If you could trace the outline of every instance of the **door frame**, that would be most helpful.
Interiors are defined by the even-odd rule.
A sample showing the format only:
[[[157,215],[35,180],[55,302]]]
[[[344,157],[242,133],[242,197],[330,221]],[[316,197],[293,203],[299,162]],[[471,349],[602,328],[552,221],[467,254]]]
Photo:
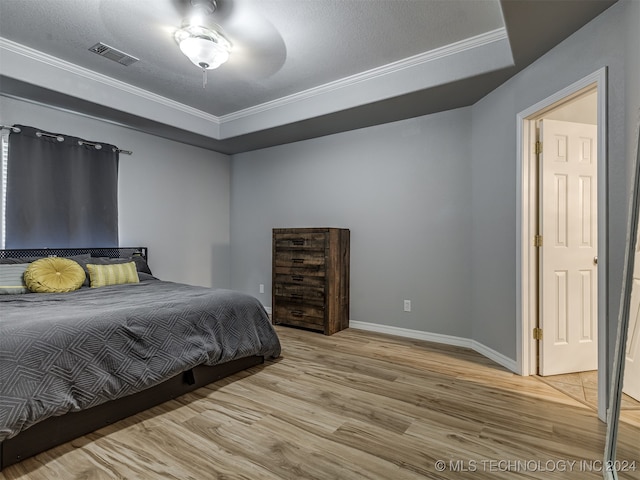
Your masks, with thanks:
[[[536,343],[531,332],[536,325],[537,300],[537,251],[533,244],[537,226],[536,204],[537,200],[536,183],[538,174],[535,161],[535,124],[542,114],[571,99],[595,87],[597,94],[597,163],[597,192],[598,277],[598,310],[597,314],[598,334],[598,417],[604,421],[606,417],[607,387],[606,369],[607,335],[606,321],[608,309],[608,268],[607,247],[608,243],[606,199],[608,198],[607,181],[607,68],[603,67],[517,114],[516,141],[517,152],[516,171],[517,176],[516,197],[517,208],[516,213],[516,350],[518,373],[524,376],[535,374],[537,357]]]

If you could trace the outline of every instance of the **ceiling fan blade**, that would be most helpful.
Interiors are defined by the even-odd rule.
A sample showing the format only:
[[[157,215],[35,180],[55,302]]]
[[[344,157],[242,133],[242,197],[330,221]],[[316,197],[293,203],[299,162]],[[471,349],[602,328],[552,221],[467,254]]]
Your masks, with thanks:
[[[211,16],[213,20],[232,43],[232,59],[229,63],[229,68],[236,70],[236,74],[248,77],[255,77],[264,78],[274,74],[282,67],[286,58],[286,46],[282,37],[278,31],[273,25],[260,11],[260,2],[253,2],[249,0],[218,0],[218,8]]]
[[[182,19],[187,17],[192,9],[193,8],[189,0],[170,0],[170,4],[175,12],[177,18],[179,19],[178,24],[182,21]]]

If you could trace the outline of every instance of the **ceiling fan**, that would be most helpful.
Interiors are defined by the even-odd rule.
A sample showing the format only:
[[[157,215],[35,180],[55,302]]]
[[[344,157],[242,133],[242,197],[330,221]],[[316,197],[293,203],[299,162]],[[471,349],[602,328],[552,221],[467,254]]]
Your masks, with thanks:
[[[175,32],[174,37],[184,55],[195,65],[201,68],[203,73],[203,89],[206,85],[206,70],[217,68],[228,60],[232,45],[225,35],[215,28],[208,25],[205,19],[217,9],[217,0],[189,0],[193,7],[190,16],[185,19],[181,28]]]
[[[237,60],[236,64],[242,64],[244,69],[263,75],[272,73],[281,67],[284,62],[286,48],[279,33],[268,21],[257,12],[257,5],[248,0],[179,0],[183,17],[181,28],[175,31],[174,38],[183,54],[196,66],[203,71],[203,89],[207,81],[207,71],[218,68],[230,59],[233,54]],[[226,33],[219,24],[224,23],[230,34]]]

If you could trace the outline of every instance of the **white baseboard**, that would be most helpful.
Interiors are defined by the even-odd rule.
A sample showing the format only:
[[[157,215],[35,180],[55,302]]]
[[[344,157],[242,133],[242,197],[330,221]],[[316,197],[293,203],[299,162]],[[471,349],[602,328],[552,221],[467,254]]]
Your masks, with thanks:
[[[352,328],[405,337],[456,346],[472,348],[472,344],[471,340],[465,338],[426,332],[398,327],[351,320],[348,325]]]
[[[488,358],[511,371],[517,374],[520,374],[518,368],[517,361],[506,356],[472,339],[472,344],[470,348],[482,355]]]
[[[433,333],[391,326],[370,323],[366,322],[350,320],[349,324],[350,328],[358,329],[422,340],[449,345],[464,347],[471,349],[495,362],[513,372],[517,374],[517,362],[514,360],[474,340],[460,337]]]

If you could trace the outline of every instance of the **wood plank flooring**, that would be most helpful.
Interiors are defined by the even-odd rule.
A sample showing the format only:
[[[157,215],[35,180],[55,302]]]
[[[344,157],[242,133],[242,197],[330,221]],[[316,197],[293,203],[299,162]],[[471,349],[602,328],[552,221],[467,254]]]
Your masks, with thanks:
[[[591,408],[534,377],[518,377],[471,350],[350,329],[328,336],[285,327],[277,327],[283,346],[282,358],[238,374],[5,469],[0,480],[103,479],[253,479],[351,479],[394,480],[411,479],[601,479],[605,428]],[[640,427],[622,423],[618,459],[636,462],[637,470],[623,474],[620,479],[640,479]]]

